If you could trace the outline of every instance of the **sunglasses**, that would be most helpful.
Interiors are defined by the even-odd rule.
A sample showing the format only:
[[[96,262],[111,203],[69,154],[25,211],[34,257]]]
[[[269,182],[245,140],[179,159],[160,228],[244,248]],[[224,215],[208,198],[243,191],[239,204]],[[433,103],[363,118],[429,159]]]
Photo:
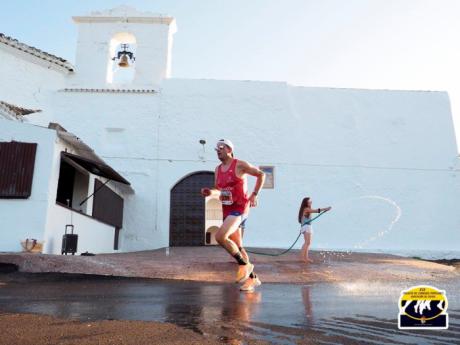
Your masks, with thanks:
[[[224,149],[225,147],[225,145],[218,145],[215,147],[215,151],[219,151]]]

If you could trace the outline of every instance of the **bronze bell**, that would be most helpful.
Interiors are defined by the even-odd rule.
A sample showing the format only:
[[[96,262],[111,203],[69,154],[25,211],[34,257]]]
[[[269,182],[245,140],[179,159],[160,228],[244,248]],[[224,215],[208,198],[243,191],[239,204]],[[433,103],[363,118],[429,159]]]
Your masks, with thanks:
[[[128,58],[126,55],[122,55],[122,56],[119,63],[118,64],[119,67],[129,67]]]

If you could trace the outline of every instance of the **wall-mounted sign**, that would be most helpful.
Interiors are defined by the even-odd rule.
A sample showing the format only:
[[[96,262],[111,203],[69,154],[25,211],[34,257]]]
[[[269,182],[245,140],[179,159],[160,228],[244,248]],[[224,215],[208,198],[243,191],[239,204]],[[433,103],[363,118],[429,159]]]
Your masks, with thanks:
[[[262,188],[267,189],[274,189],[274,166],[260,166],[259,169],[263,171],[265,174],[265,181],[263,186],[262,187]]]

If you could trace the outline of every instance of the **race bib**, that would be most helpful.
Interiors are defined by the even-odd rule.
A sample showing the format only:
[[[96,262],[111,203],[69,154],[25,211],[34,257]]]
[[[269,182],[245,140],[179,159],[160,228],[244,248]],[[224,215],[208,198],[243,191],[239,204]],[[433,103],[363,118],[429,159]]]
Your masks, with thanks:
[[[221,193],[220,199],[223,205],[232,205],[233,203],[233,201],[232,192],[228,190],[222,190]]]

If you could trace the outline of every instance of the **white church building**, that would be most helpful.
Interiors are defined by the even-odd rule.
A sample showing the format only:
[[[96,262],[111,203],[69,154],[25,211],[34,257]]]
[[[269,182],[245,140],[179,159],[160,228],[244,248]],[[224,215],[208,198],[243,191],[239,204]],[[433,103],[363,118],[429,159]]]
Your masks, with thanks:
[[[435,252],[443,256],[455,256],[460,247],[460,187],[457,150],[449,98],[447,92],[344,89],[294,86],[281,82],[237,81],[170,78],[172,45],[176,27],[175,18],[123,7],[72,18],[78,29],[76,65],[0,33],[0,251],[20,251],[23,239],[34,238],[44,243],[43,253],[60,254],[62,235],[70,221],[79,237],[78,254],[87,251],[94,253],[145,250],[171,246],[202,246],[215,244],[214,234],[221,221],[219,201],[200,197],[200,187],[213,186],[215,165],[219,164],[214,149],[217,139],[228,138],[235,144],[235,156],[260,167],[267,173],[267,180],[259,198],[259,206],[251,211],[245,234],[246,246],[288,248],[298,235],[297,213],[302,197],[311,196],[314,207],[332,206],[332,210],[314,222],[313,249],[342,249],[426,254]],[[6,149],[35,143],[36,155],[12,166],[6,158]],[[23,177],[25,165],[34,173],[28,177],[28,195],[11,191]],[[16,163],[25,154],[18,150]]]

